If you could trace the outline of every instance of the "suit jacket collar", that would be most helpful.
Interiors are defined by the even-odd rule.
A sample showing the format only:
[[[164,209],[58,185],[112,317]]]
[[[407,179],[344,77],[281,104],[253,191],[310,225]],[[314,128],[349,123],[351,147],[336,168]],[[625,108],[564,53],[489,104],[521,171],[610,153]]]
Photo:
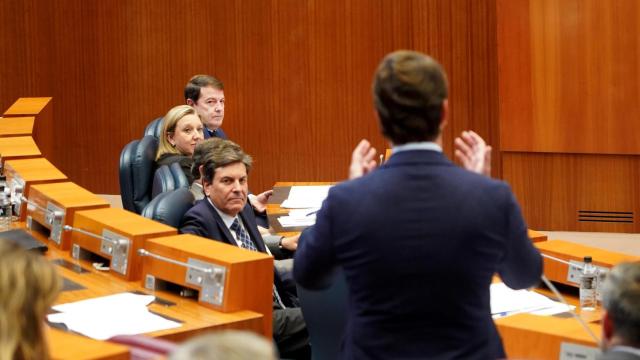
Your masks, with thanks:
[[[242,220],[245,226],[245,230],[246,230],[260,252],[266,253],[266,247],[262,238],[257,229],[257,226],[251,207],[246,205],[238,215]],[[234,245],[237,245],[230,230],[226,225],[214,207],[207,199],[202,199],[206,204],[220,231],[224,237],[224,242]]]
[[[382,165],[382,168],[387,168],[400,166],[415,165],[421,164],[426,165],[455,166],[442,152],[427,150],[409,150],[395,153]]]

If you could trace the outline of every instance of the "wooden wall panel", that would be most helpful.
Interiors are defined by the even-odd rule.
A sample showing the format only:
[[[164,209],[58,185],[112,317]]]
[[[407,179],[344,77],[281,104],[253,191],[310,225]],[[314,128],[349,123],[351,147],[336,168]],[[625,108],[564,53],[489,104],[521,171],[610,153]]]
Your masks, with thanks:
[[[579,231],[640,232],[638,217],[640,213],[640,185],[637,181],[640,167],[640,156],[551,154],[545,153],[505,153],[503,157],[503,168],[504,177],[511,185],[522,207],[524,215],[530,228],[550,230]]]
[[[256,159],[250,187],[256,192],[269,187],[277,180],[300,181],[334,181],[344,179],[352,147],[362,138],[369,138],[379,150],[387,147],[377,127],[371,100],[371,78],[377,64],[386,53],[399,48],[414,48],[434,55],[446,68],[451,86],[451,118],[445,134],[445,150],[451,155],[453,136],[463,129],[474,128],[493,143],[497,142],[497,108],[496,8],[494,0],[184,0],[94,1],[76,0],[8,0],[0,3],[0,108],[5,109],[20,96],[52,96],[57,146],[52,161],[76,183],[97,193],[118,193],[118,158],[123,145],[141,136],[145,124],[183,101],[182,90],[189,77],[197,73],[212,73],[224,80],[227,103],[224,129]]]
[[[590,0],[498,0],[498,55],[500,67],[500,108],[501,150],[506,151],[518,151],[629,154],[640,154],[640,124],[637,120],[640,116],[640,42],[636,35],[640,29],[640,3],[635,0],[606,1]]]

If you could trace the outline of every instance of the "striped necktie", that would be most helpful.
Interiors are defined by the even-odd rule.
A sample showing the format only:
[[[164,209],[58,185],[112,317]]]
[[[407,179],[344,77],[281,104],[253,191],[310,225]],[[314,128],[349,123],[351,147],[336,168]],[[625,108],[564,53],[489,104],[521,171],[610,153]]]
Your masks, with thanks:
[[[239,222],[239,218],[236,217],[233,222],[230,228],[235,232],[241,247],[253,251],[259,251],[255,245],[247,233],[244,229]],[[285,307],[274,284],[273,286],[273,299],[284,309]]]

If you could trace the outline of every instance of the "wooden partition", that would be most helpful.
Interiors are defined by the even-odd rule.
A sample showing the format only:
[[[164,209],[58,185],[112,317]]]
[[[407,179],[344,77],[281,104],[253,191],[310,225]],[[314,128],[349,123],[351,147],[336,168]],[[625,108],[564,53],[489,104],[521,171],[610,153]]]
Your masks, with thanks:
[[[372,110],[371,83],[373,71],[385,53],[405,47],[431,53],[445,65],[451,87],[451,116],[445,136],[445,151],[451,155],[453,135],[471,127],[496,144],[497,140],[497,84],[495,0],[232,0],[154,1],[14,0],[0,2],[0,109],[6,109],[20,96],[53,96],[55,127],[52,135],[57,144],[50,159],[76,183],[96,193],[118,193],[118,157],[125,144],[141,136],[146,124],[175,105],[183,103],[183,86],[196,73],[215,74],[225,82],[226,114],[223,128],[256,159],[250,182],[253,192],[265,190],[278,180],[305,181],[335,181],[345,179],[351,150],[361,138],[369,138],[380,151],[388,147],[381,136]]]
[[[530,227],[538,229],[557,230],[639,232],[640,186],[640,89],[640,46],[636,34],[640,26],[640,3],[635,0],[603,1],[589,0],[497,0],[499,87],[500,148],[502,152],[502,177],[512,184]]]

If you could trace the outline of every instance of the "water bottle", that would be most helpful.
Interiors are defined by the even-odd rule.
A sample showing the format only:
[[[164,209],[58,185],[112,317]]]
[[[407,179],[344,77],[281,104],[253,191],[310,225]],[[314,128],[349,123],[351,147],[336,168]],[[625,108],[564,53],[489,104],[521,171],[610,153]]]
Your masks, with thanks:
[[[580,305],[582,311],[593,311],[596,307],[596,294],[598,278],[596,267],[592,264],[592,260],[591,256],[584,256],[584,264],[580,278],[580,287],[579,291]]]
[[[5,192],[0,192],[0,231],[5,231],[10,229],[12,217],[12,205],[10,200]]]

